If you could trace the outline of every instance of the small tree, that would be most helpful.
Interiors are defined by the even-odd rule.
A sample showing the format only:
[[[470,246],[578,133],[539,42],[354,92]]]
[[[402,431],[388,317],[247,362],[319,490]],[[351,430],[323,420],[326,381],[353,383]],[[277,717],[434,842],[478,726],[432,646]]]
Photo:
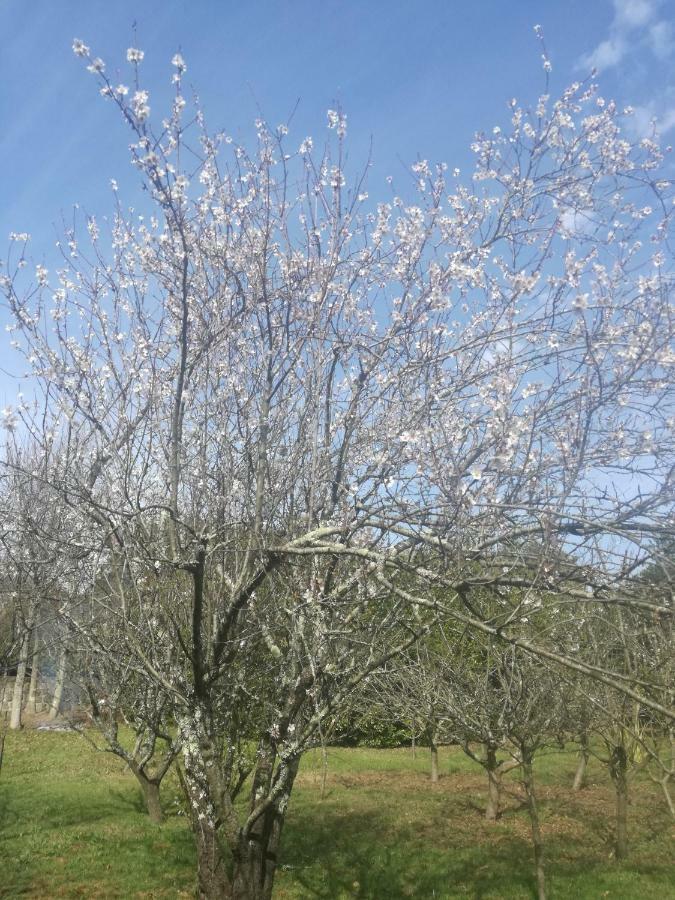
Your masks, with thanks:
[[[569,707],[564,698],[564,687],[555,669],[542,667],[540,663],[515,652],[501,673],[502,691],[509,696],[509,715],[505,725],[510,739],[517,751],[517,757],[522,773],[522,781],[527,801],[535,863],[538,900],[546,900],[548,893],[547,885],[545,848],[541,825],[533,764],[535,756],[542,748],[554,742],[561,744],[561,736],[569,726]]]
[[[672,611],[675,606],[673,591],[675,580],[675,545],[667,537],[655,543],[655,558],[642,572],[637,580],[640,591],[651,600],[657,599],[662,605],[661,610],[654,613],[647,643],[651,671],[657,671],[662,682],[670,692],[670,706],[675,705],[675,659],[672,652],[674,635],[674,619]],[[646,771],[652,780],[659,784],[671,816],[675,819],[675,805],[669,788],[675,777],[675,729],[673,721],[649,711],[644,717],[642,736],[643,747],[648,759]]]
[[[163,780],[180,751],[180,737],[176,734],[171,697],[161,687],[138,678],[137,673],[122,661],[101,653],[100,651],[80,654],[80,669],[78,677],[89,697],[91,724],[106,745],[105,749],[123,759],[138,782],[150,820],[159,825],[164,819],[160,796],[160,788]],[[97,749],[101,749],[92,736],[90,728],[75,723],[76,728]],[[131,733],[131,740],[119,732],[122,722]]]
[[[614,853],[616,860],[626,859],[629,852],[628,815],[630,784],[635,774],[657,758],[653,727],[664,728],[663,720],[631,698],[598,685],[590,685],[588,689],[591,696],[593,707],[592,729],[601,741],[605,751],[594,750],[595,755],[604,763],[614,788],[616,803]],[[662,680],[665,687],[672,686],[670,668],[671,647],[665,648],[661,640],[660,627],[653,628],[655,623],[635,622],[631,611],[618,608],[605,611],[605,615],[596,617],[590,627],[589,646],[593,646],[596,658],[621,673],[626,682],[634,684],[646,684]]]
[[[499,671],[505,655],[511,655],[511,648],[498,639],[478,638],[446,623],[399,660],[394,661],[382,674],[369,682],[365,692],[365,703],[377,702],[377,706],[390,721],[410,720],[414,717],[427,740],[431,753],[431,783],[438,783],[438,742],[459,743],[466,754],[486,771],[488,783],[488,798],[485,815],[488,820],[495,821],[501,813],[501,780],[504,773],[519,765],[510,752],[500,759],[500,751],[504,750],[508,741],[508,718],[509,694],[502,692]]]

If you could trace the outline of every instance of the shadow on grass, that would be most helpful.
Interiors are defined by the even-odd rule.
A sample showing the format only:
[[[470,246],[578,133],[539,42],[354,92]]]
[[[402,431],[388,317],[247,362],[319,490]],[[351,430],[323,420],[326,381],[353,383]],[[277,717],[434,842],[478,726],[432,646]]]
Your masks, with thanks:
[[[321,818],[309,817],[303,822],[289,821],[284,833],[282,859],[294,882],[305,890],[302,896],[327,900],[345,897],[397,900],[410,897],[439,898],[464,895],[479,898],[510,896],[534,896],[529,846],[517,838],[506,837],[490,847],[467,844],[465,834],[442,851],[432,839],[404,822],[400,831],[383,828],[384,818],[371,812],[345,813],[324,808]]]
[[[0,784],[0,898],[27,897],[173,897],[190,895],[178,892],[178,887],[189,889],[194,877],[194,848],[192,836],[184,821],[174,816],[160,827],[150,822],[135,784],[130,783],[126,790],[121,786],[111,786],[102,781],[99,785],[73,783],[41,784],[41,791],[19,784]]]
[[[147,810],[140,787],[136,788],[135,784],[132,786],[125,786],[125,788],[113,787],[108,788],[109,795],[118,809],[143,815],[147,815]]]
[[[18,830],[24,832],[39,824],[40,830],[59,829],[97,823],[114,815],[118,808],[116,803],[107,790],[90,791],[75,783],[64,786],[62,782],[54,792],[44,785],[40,791],[9,786],[0,789],[0,837],[12,835]]]
[[[510,809],[506,819],[494,824],[485,823],[471,796],[454,794],[426,795],[416,807],[413,800],[397,804],[397,798],[369,795],[367,791],[349,790],[321,803],[313,802],[309,795],[300,798],[285,827],[277,896],[323,900],[354,897],[382,900],[473,897],[477,900],[536,897],[533,857],[527,816],[522,810]],[[669,876],[668,823],[662,815],[658,829],[652,821],[647,829],[636,805],[631,828],[634,840],[629,859],[620,865],[610,857],[613,825],[605,803],[594,808],[577,807],[576,798],[542,798],[541,804],[546,833],[547,870],[553,896],[566,900],[596,900],[600,897],[646,898],[644,876],[650,879],[651,896],[675,898]]]

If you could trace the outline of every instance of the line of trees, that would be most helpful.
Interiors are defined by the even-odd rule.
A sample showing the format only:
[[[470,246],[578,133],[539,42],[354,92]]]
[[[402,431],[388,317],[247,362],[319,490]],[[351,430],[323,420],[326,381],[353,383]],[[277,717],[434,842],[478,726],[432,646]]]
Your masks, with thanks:
[[[3,560],[51,614],[88,677],[93,717],[109,747],[126,759],[148,795],[177,753],[197,849],[200,897],[270,898],[283,826],[301,756],[320,742],[365,686],[389,673],[414,696],[428,672],[435,685],[429,735],[441,719],[451,721],[468,750],[480,740],[498,804],[499,749],[507,736],[524,774],[533,826],[540,894],[546,890],[531,757],[550,737],[560,672],[584,682],[596,705],[602,691],[671,722],[672,685],[661,670],[590,652],[585,623],[625,609],[626,641],[642,622],[670,620],[673,601],[662,592],[651,595],[635,579],[655,555],[653,537],[672,534],[673,510],[671,184],[656,140],[628,141],[621,111],[600,98],[593,82],[575,84],[552,101],[549,86],[533,108],[511,104],[511,128],[475,139],[476,169],[466,185],[444,166],[417,160],[405,189],[374,206],[364,178],[346,168],[346,116],[330,109],[326,143],[291,147],[287,127],[258,122],[249,148],[207,130],[202,110],[183,99],[184,60],[173,57],[174,100],[165,120],[153,127],[148,92],[141,85],[142,52],[129,49],[132,88],[112,84],[102,61],[79,40],[73,46],[132,132],[131,155],[143,188],[140,204],[126,208],[119,196],[106,223],[89,216],[66,233],[56,271],[29,260],[26,235],[17,234],[0,280],[35,397],[4,411],[8,437],[2,465],[6,532],[21,552]],[[124,713],[138,738],[131,751],[120,744],[116,724]],[[460,710],[451,695],[459,685],[469,698]]]
[[[493,822],[502,815],[506,773],[518,770],[530,816],[539,898],[546,898],[545,856],[533,769],[534,757],[550,749],[564,750],[579,747],[579,766],[569,790],[582,790],[587,762],[591,754],[602,762],[616,794],[613,856],[619,861],[629,854],[629,792],[633,775],[646,770],[660,786],[672,816],[672,723],[625,694],[562,667],[544,664],[542,660],[490,635],[479,637],[452,623],[445,624],[394,663],[387,666],[364,686],[355,709],[366,709],[371,718],[389,721],[414,721],[430,750],[430,782],[438,783],[438,745],[456,744],[486,772],[486,819]],[[633,610],[617,607],[594,612],[589,620],[567,613],[559,597],[543,597],[534,615],[538,632],[545,629],[559,646],[577,644],[582,629],[585,637],[580,652],[624,679],[628,686],[671,686],[672,635],[660,619],[649,623]],[[492,614],[498,619],[502,613],[492,604]]]

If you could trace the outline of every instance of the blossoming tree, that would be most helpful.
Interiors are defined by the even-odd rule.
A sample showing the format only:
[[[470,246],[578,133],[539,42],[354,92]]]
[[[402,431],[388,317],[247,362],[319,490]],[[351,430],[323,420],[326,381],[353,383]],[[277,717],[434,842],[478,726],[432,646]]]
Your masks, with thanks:
[[[59,444],[59,463],[49,480],[50,502],[68,511],[54,543],[88,553],[91,591],[63,608],[79,629],[93,632],[103,617],[117,621],[116,647],[144,678],[170,692],[180,731],[203,897],[270,897],[282,827],[301,754],[362,681],[447,615],[612,684],[612,675],[528,635],[528,610],[541,586],[587,602],[616,602],[615,584],[649,552],[645,537],[672,524],[671,318],[669,313],[671,188],[656,141],[629,142],[622,130],[623,113],[600,99],[593,83],[575,84],[554,102],[545,93],[532,110],[512,102],[510,130],[476,138],[472,179],[420,159],[412,168],[415,197],[371,204],[364,181],[345,168],[346,116],[328,111],[329,139],[316,149],[310,137],[291,147],[286,127],[257,122],[255,146],[247,149],[207,130],[202,112],[183,99],[184,60],[173,57],[175,95],[168,117],[153,126],[149,92],[141,86],[142,51],[129,49],[133,88],[111,82],[102,63],[80,40],[73,47],[132,130],[131,156],[145,190],[135,210],[117,199],[107,228],[90,217],[66,235],[59,269],[29,268],[25,237],[17,234],[2,280],[16,335],[47,409],[38,416],[27,402],[6,411],[7,423],[44,450]],[[471,592],[488,586],[500,595],[504,613],[495,623],[472,613]],[[549,560],[551,548],[570,561],[563,574]],[[249,772],[247,809],[233,803],[244,782]],[[646,701],[663,708],[658,693]]]

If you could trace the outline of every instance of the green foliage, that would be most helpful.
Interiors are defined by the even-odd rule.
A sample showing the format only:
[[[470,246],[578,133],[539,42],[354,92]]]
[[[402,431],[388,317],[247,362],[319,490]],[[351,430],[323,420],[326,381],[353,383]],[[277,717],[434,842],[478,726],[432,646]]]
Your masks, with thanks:
[[[399,748],[411,744],[411,727],[405,723],[388,721],[377,709],[353,719],[343,719],[338,722],[334,730],[335,737],[333,741],[337,746],[348,747],[369,747],[383,749]]]

